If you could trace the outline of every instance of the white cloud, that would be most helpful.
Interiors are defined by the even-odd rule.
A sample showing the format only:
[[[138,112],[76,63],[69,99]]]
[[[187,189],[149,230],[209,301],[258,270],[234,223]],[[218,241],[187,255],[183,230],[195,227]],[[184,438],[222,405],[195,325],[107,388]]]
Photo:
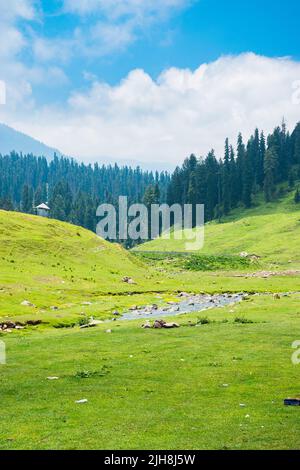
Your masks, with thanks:
[[[106,16],[107,18],[116,19],[127,16],[133,16],[137,18],[143,19],[151,17],[163,16],[169,13],[171,10],[185,7],[192,3],[193,0],[64,0],[64,11],[82,15],[86,15],[97,12]]]
[[[11,0],[8,2],[0,2],[0,59],[9,58],[13,57],[23,49],[27,43],[27,41],[23,34],[18,30],[17,24],[18,20],[33,20],[35,17],[35,12],[32,0]]]
[[[22,18],[28,20],[32,20],[35,16],[34,0],[11,0],[9,1],[2,1],[0,4],[0,17],[2,22],[9,21],[13,21],[18,18]]]
[[[198,0],[64,0],[63,12],[78,15],[81,20],[86,16],[89,16],[88,24],[84,24],[84,20],[80,22],[74,33],[73,38],[69,45],[71,50],[76,43],[76,50],[83,55],[103,56],[115,52],[119,52],[142,36],[146,30],[158,23],[165,21],[176,11],[186,8]]]
[[[72,94],[67,104],[58,109],[37,109],[29,116],[20,117],[20,111],[10,122],[22,130],[68,154],[87,161],[100,161],[109,157],[113,160],[123,159],[172,164],[181,163],[186,156],[193,152],[199,155],[205,155],[214,145],[220,158],[223,154],[224,139],[228,136],[234,144],[239,130],[248,138],[256,126],[268,132],[285,117],[291,128],[300,118],[300,106],[293,105],[293,83],[300,78],[300,63],[287,58],[275,59],[249,54],[243,54],[235,57],[222,57],[218,60],[209,64],[203,64],[195,71],[172,68],[165,71],[155,80],[142,70],[134,70],[116,86],[110,86],[106,83],[94,81],[86,92],[76,92]]]

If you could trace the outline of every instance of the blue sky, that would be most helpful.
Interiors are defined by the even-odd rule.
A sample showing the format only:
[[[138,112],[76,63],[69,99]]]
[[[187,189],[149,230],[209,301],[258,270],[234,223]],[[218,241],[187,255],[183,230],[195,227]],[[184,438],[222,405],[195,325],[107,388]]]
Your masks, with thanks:
[[[149,0],[11,0],[0,6],[0,79],[7,83],[8,106],[0,108],[0,120],[79,158],[91,161],[102,159],[145,160],[153,159],[182,160],[189,152],[204,154],[212,145],[221,153],[224,138],[229,135],[233,140],[240,129],[247,135],[257,125],[268,130],[285,116],[291,126],[297,121],[299,111],[291,97],[300,77],[299,63],[300,57],[299,42],[300,2],[294,0]],[[227,126],[223,125],[225,108],[231,115],[226,117]],[[80,142],[73,138],[74,134],[80,136]],[[182,134],[176,130],[183,127]],[[184,120],[189,127],[182,126]]]
[[[196,69],[201,63],[214,61],[222,55],[237,54],[250,51],[262,55],[273,57],[291,56],[296,59],[300,58],[299,40],[300,4],[297,0],[242,0],[196,0],[180,2],[183,8],[174,9],[167,17],[148,26],[142,31],[138,31],[135,38],[124,47],[89,57],[80,55],[73,57],[62,65],[71,82],[60,88],[60,94],[67,94],[72,86],[79,87],[85,84],[83,72],[88,72],[111,84],[115,84],[135,68],[141,68],[155,78],[165,69],[172,67]],[[90,15],[75,15],[69,12],[63,12],[62,0],[42,0],[43,19],[32,23],[31,26],[38,35],[53,40],[70,38],[77,27],[81,27],[86,30],[97,22],[107,19],[100,10]],[[43,89],[37,95],[40,100],[54,100],[57,92],[43,95]],[[28,55],[28,63],[33,59]],[[118,19],[117,24],[123,24]]]

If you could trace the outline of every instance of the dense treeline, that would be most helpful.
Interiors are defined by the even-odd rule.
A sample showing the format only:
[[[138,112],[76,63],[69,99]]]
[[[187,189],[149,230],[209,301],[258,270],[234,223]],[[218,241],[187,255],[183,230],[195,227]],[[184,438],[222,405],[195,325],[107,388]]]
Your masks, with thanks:
[[[227,215],[232,209],[242,204],[246,207],[251,207],[254,195],[259,191],[263,191],[267,202],[274,200],[278,194],[279,183],[287,181],[292,189],[295,181],[300,177],[300,122],[291,134],[287,130],[284,121],[281,126],[276,128],[266,139],[265,134],[257,129],[245,145],[241,134],[239,134],[235,150],[226,138],[224,158],[218,160],[213,149],[206,157],[198,159],[193,155],[185,161],[182,167],[176,169],[172,176],[167,198],[169,204],[180,203],[205,204],[205,216],[207,221]],[[295,194],[295,201],[299,198]]]
[[[0,208],[8,210],[17,210],[29,213],[34,212],[34,207],[47,201],[51,209],[51,217],[95,230],[97,221],[96,216],[96,209],[100,203],[113,203],[117,208],[118,196],[128,196],[128,203],[144,202],[148,207],[154,203],[205,204],[205,220],[219,219],[239,205],[251,207],[255,194],[263,191],[267,202],[274,200],[278,194],[280,183],[288,181],[290,188],[294,187],[295,181],[300,178],[300,122],[290,135],[284,122],[267,137],[257,129],[245,144],[240,133],[235,149],[226,138],[224,157],[219,160],[212,149],[205,158],[197,158],[193,155],[186,159],[182,167],[177,167],[172,176],[165,172],[159,173],[145,172],[139,168],[133,169],[129,167],[90,165],[81,164],[71,159],[55,157],[50,163],[45,158],[13,153],[0,157]],[[300,204],[300,193],[298,188],[295,193],[295,203]]]
[[[8,210],[18,210],[27,213],[34,213],[34,207],[46,201],[51,209],[51,217],[85,227],[92,230],[96,229],[96,209],[99,204],[104,202],[117,204],[119,196],[128,196],[129,203],[141,202],[147,193],[156,192],[159,196],[159,200],[165,201],[170,177],[166,172],[156,173],[142,171],[140,168],[133,169],[128,167],[110,166],[88,165],[80,164],[71,159],[55,157],[50,163],[44,158],[31,155],[20,155],[15,153],[5,156],[0,156],[0,208]]]

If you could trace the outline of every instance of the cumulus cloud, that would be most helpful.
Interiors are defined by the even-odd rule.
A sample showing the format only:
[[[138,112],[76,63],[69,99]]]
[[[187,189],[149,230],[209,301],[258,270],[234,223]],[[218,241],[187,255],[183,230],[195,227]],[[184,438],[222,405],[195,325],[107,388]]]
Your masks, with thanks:
[[[66,106],[59,109],[36,109],[31,117],[24,120],[16,118],[18,128],[51,145],[60,148],[65,153],[87,161],[100,161],[109,157],[112,161],[121,159],[160,163],[165,161],[166,167],[180,162],[190,154],[205,155],[213,146],[222,158],[224,141],[227,136],[235,143],[238,131],[242,132],[247,139],[256,126],[268,132],[285,117],[289,126],[293,127],[300,118],[300,106],[295,106],[293,84],[300,79],[300,63],[287,58],[277,59],[258,56],[250,53],[232,57],[222,57],[217,61],[207,64],[203,64],[195,71],[173,68],[166,70],[154,81],[144,70],[134,70],[116,86],[94,80],[85,93],[81,92],[73,92]]]

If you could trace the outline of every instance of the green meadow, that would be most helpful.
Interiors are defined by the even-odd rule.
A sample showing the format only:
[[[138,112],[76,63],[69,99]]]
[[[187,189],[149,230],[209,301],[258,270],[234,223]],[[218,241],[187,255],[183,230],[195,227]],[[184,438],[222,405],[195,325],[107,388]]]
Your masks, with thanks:
[[[183,243],[177,240],[155,240],[131,252],[106,242],[84,229],[52,220],[16,213],[0,212],[0,322],[16,321],[22,324],[34,320],[41,324],[9,332],[0,332],[0,340],[6,344],[7,365],[0,365],[1,399],[0,449],[297,449],[300,445],[299,407],[284,407],[283,399],[300,396],[300,366],[292,364],[293,342],[300,339],[300,263],[299,256],[300,214],[289,195],[276,204],[260,205],[246,212],[238,210],[221,223],[211,223],[206,226],[204,250],[189,256],[169,253],[182,251]],[[247,300],[234,305],[174,317],[180,328],[168,330],[142,329],[143,320],[105,322],[94,328],[80,329],[80,325],[91,316],[102,321],[112,319],[114,310],[125,312],[134,305],[163,304],[175,299],[180,291],[200,293],[247,292],[251,294]],[[240,258],[241,251],[257,256],[255,260]],[[132,278],[133,283],[124,282],[124,276]],[[22,305],[26,299],[32,306]]]

